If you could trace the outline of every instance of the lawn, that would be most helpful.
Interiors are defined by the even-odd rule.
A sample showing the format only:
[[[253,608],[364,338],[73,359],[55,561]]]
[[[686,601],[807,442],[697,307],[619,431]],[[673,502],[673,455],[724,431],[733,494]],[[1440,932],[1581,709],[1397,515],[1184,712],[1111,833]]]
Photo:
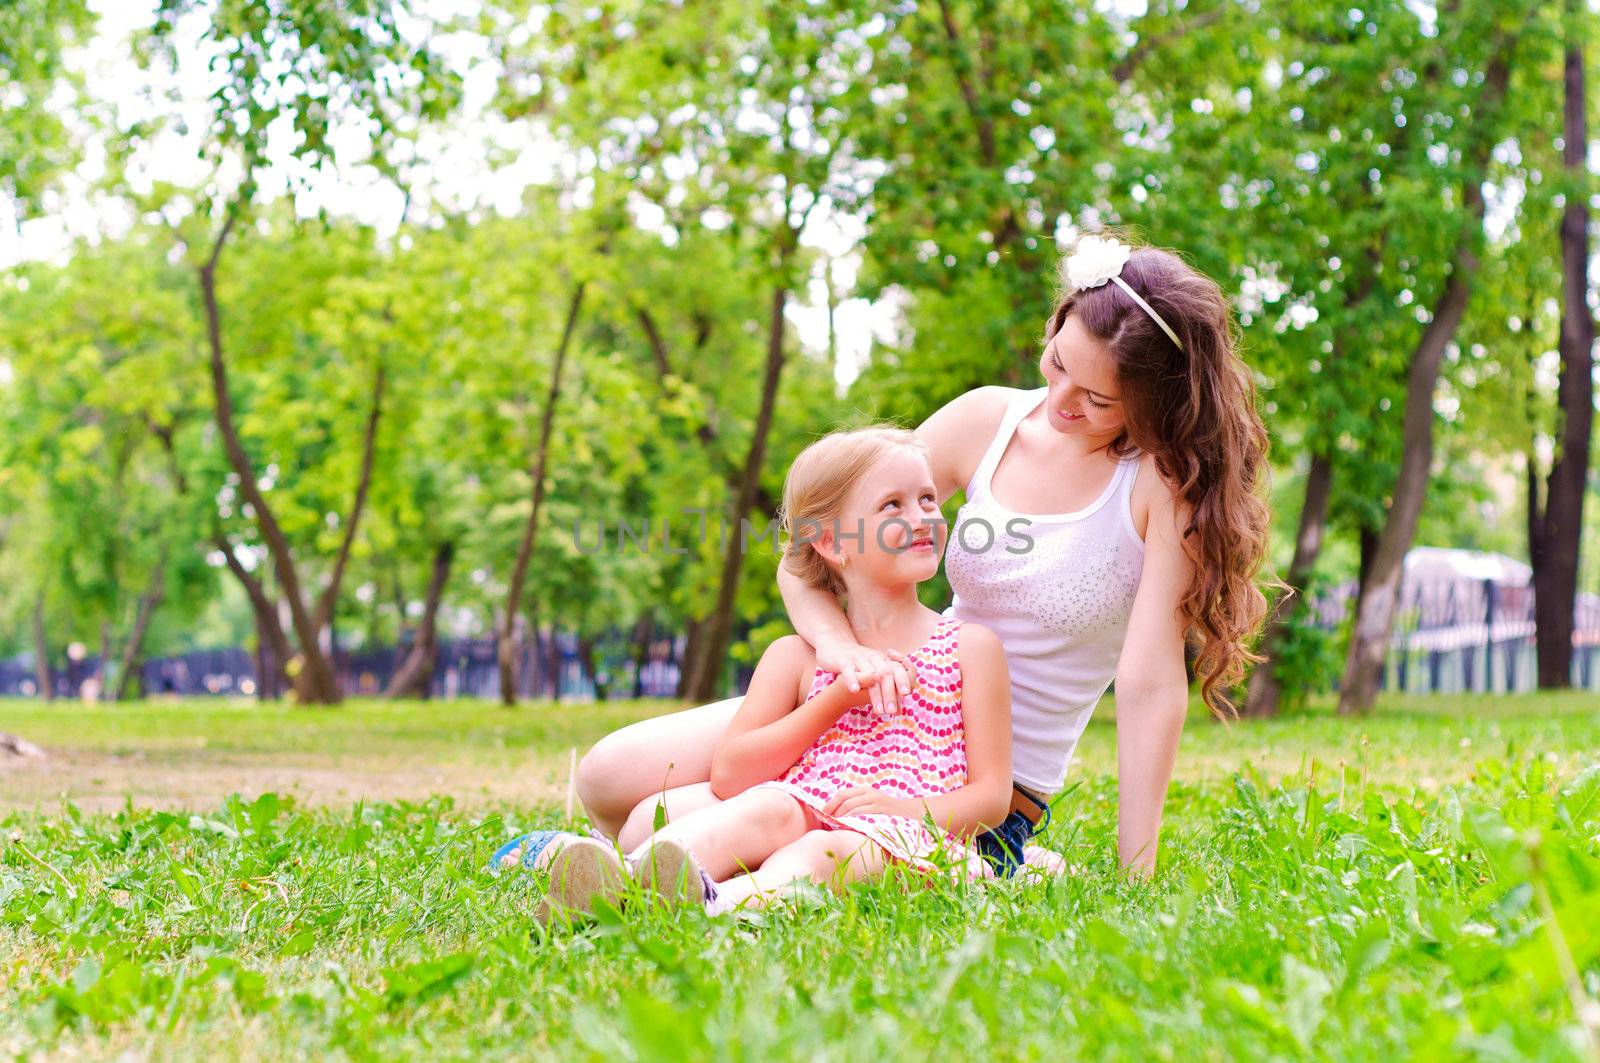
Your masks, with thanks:
[[[1586,1058],[1600,1014],[1600,718],[1591,696],[1389,699],[1367,720],[1340,721],[1319,704],[1296,718],[1226,727],[1194,719],[1184,739],[1157,881],[1129,884],[1113,867],[1115,764],[1111,713],[1090,729],[1046,843],[1067,855],[1069,877],[962,890],[898,880],[754,923],[642,911],[580,931],[533,927],[530,882],[481,872],[486,854],[513,831],[562,821],[571,755],[607,729],[661,705],[352,704],[329,712],[206,702],[92,708],[0,703],[0,731],[18,731],[52,751],[49,761],[0,764],[0,1054],[50,1057],[787,1059],[950,1058]]]

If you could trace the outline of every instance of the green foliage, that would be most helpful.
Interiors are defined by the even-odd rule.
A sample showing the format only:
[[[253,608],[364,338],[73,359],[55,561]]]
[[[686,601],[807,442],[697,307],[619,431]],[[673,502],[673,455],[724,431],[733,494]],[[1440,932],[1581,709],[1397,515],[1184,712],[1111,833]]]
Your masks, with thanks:
[[[916,5],[734,3],[495,3],[459,20],[405,1],[163,0],[132,42],[140,62],[205,79],[204,171],[188,188],[144,181],[124,164],[180,120],[180,110],[135,120],[81,94],[67,59],[95,26],[83,4],[30,0],[0,7],[0,95],[24,101],[0,117],[0,192],[25,216],[76,160],[79,135],[105,135],[108,171],[98,187],[133,223],[73,245],[69,262],[19,267],[0,285],[0,408],[6,419],[0,497],[0,644],[23,647],[32,606],[43,592],[51,642],[117,640],[154,581],[169,592],[152,623],[152,646],[176,646],[195,631],[249,630],[248,601],[213,572],[219,531],[277,594],[260,531],[213,430],[203,314],[193,284],[226,216],[237,219],[217,270],[226,363],[242,439],[310,587],[329,572],[352,506],[368,399],[380,367],[387,383],[369,497],[333,618],[345,643],[394,641],[412,629],[438,548],[457,548],[444,601],[465,634],[493,628],[532,491],[527,476],[549,367],[573,293],[585,292],[547,463],[546,516],[528,577],[527,619],[593,637],[651,617],[665,631],[705,619],[724,588],[716,523],[729,509],[755,429],[775,297],[803,301],[824,262],[825,218],[859,227],[860,272],[845,299],[882,298],[899,319],[841,400],[826,361],[779,321],[782,373],[754,510],[757,528],[770,518],[791,455],[830,426],[874,416],[912,425],[958,393],[981,384],[1032,386],[1060,238],[1104,224],[1179,249],[1233,297],[1281,472],[1277,511],[1297,515],[1307,456],[1330,456],[1334,484],[1321,584],[1354,574],[1356,536],[1383,523],[1401,450],[1399,428],[1406,366],[1464,235],[1483,263],[1438,389],[1435,468],[1418,541],[1522,552],[1524,530],[1515,478],[1554,428],[1550,360],[1557,320],[1556,224],[1567,196],[1587,194],[1559,172],[1561,11],[1472,0],[1438,9],[1401,0],[1340,7],[1303,0],[1153,2],[1137,17],[1091,0],[962,0]],[[488,113],[559,162],[508,217],[456,202],[449,153],[423,133],[460,134],[469,52],[494,76]],[[407,198],[398,228],[305,217],[312,185],[370,165]],[[765,549],[746,556],[732,605],[747,657],[782,623]],[[1489,225],[1463,232],[1462,180],[1488,143]],[[1334,647],[1309,631],[1284,650],[1295,687],[1314,684]],[[1484,110],[1482,69],[1507,48],[1516,56],[1506,105]],[[686,550],[616,548],[619,525],[646,525]],[[608,549],[585,550],[574,533],[604,528]],[[1273,560],[1292,545],[1280,518]],[[685,535],[703,513],[713,535]]]
[[[172,598],[176,618],[191,617],[213,587],[206,565],[192,545],[205,531],[205,512],[187,482],[193,418],[187,399],[199,385],[191,352],[195,338],[183,276],[161,262],[158,235],[140,229],[124,241],[81,250],[66,267],[31,265],[18,269],[11,285],[0,290],[0,316],[14,323],[0,338],[0,355],[12,372],[11,386],[0,393],[0,516],[9,528],[8,549],[0,559],[11,571],[0,594],[0,608],[16,624],[44,594],[59,636],[98,644],[107,626],[119,642],[134,622],[137,598],[153,591]],[[104,298],[113,288],[124,294],[116,304]]]
[[[60,174],[74,166],[81,147],[67,118],[82,101],[76,95],[76,78],[69,73],[63,53],[90,35],[95,19],[86,0],[10,0],[0,6],[0,111],[0,201],[15,214],[14,222],[35,213]],[[62,106],[69,97],[74,105]]]
[[[285,123],[294,137],[287,150],[306,168],[292,175],[301,183],[317,168],[337,161],[330,138],[339,123],[352,113],[364,116],[371,139],[369,163],[391,173],[398,164],[396,143],[414,137],[423,123],[445,117],[459,101],[459,76],[430,48],[433,25],[404,0],[304,0],[267,6],[245,0],[161,0],[148,36],[139,42],[142,59],[178,66],[181,32],[198,15],[202,47],[219,53],[211,68],[221,79],[212,95],[215,117],[207,152],[217,160],[237,152],[245,166],[247,200],[256,174],[268,162],[269,132]]]

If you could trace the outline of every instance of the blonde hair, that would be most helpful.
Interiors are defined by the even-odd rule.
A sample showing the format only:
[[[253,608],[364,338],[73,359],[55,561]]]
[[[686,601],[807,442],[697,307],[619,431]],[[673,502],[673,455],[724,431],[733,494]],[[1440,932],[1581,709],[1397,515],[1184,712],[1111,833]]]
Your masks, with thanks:
[[[833,526],[842,515],[846,496],[873,465],[896,448],[909,448],[926,457],[928,449],[912,431],[889,425],[874,425],[830,433],[809,445],[795,459],[786,475],[780,519],[786,541],[781,563],[789,571],[811,585],[841,597],[846,589],[838,569],[811,546],[822,530]]]

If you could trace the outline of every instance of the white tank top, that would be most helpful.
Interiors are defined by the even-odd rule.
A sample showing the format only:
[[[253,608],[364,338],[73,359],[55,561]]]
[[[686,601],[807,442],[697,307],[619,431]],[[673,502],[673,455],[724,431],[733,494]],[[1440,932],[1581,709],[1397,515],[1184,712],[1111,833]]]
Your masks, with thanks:
[[[956,597],[945,614],[989,627],[1002,641],[1010,670],[1013,731],[1013,774],[1018,783],[1046,794],[1060,789],[1065,779],[1072,754],[1097,702],[1113,679],[1142,569],[1144,546],[1133,525],[1130,502],[1139,460],[1137,453],[1121,460],[1100,498],[1074,513],[1026,514],[1002,506],[992,494],[992,477],[1020,421],[1044,401],[1048,388],[1018,392],[1009,402],[996,435],[967,486],[967,496],[951,531],[945,558],[946,574]]]

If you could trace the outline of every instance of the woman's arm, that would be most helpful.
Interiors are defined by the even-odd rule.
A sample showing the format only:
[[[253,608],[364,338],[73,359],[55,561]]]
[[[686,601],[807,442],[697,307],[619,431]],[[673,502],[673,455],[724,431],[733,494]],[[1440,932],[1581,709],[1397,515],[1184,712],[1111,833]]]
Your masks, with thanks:
[[[857,641],[837,600],[825,590],[811,585],[789,571],[780,563],[778,567],[777,582],[789,618],[798,635],[815,650],[816,665],[837,674],[839,682],[851,692],[860,691],[865,684],[875,712],[886,715],[898,712],[900,700],[910,689],[909,674],[881,651],[862,646]]]
[[[713,794],[725,800],[759,783],[775,779],[797,761],[803,752],[850,707],[867,703],[866,692],[851,691],[837,680],[820,693],[797,707],[799,679],[814,663],[810,648],[797,636],[785,636],[770,645],[759,661],[741,705],[713,754],[710,781]]]
[[[1188,685],[1184,662],[1184,635],[1187,626],[1179,606],[1194,569],[1181,544],[1181,532],[1188,519],[1167,489],[1152,501],[1141,577],[1116,675],[1116,716],[1119,802],[1118,851],[1121,865],[1146,876],[1155,870],[1164,802],[1188,706]]]
[[[1001,641],[988,629],[968,622],[960,627],[959,659],[962,685],[962,721],[968,765],[967,784],[950,793],[922,798],[896,798],[866,787],[852,788],[836,796],[825,808],[831,814],[881,812],[918,817],[930,814],[936,823],[959,838],[986,831],[1003,821],[1009,810],[1012,784],[1010,679]]]

